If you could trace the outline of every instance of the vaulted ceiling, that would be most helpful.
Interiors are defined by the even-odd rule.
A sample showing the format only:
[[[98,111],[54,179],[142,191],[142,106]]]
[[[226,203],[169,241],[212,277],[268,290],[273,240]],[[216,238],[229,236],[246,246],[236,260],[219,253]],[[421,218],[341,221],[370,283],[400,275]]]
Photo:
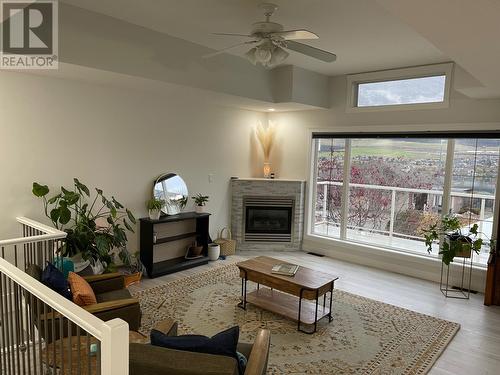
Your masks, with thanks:
[[[461,69],[460,78],[453,83],[455,89],[470,97],[477,98],[500,98],[500,1],[494,0],[272,0],[280,7],[271,20],[283,24],[286,29],[305,28],[318,33],[321,39],[306,41],[310,45],[336,53],[338,58],[335,63],[326,63],[292,52],[286,63],[328,76],[454,61]],[[136,47],[140,48],[141,43],[163,59],[162,63],[172,68],[172,60],[177,62],[171,74],[184,74],[195,79],[191,70],[184,68],[189,57],[190,68],[195,67],[204,81],[203,74],[219,67],[232,68],[235,72],[251,70],[251,74],[266,75],[241,58],[236,58],[246,52],[247,48],[236,48],[230,51],[227,60],[219,57],[212,61],[202,61],[201,56],[211,50],[221,49],[245,40],[239,37],[215,36],[212,32],[249,33],[254,22],[263,20],[262,11],[258,8],[259,0],[61,0],[65,3],[113,18],[125,25],[130,25],[130,36],[120,34],[120,38],[136,39]],[[93,24],[84,27],[78,26],[80,31],[124,45],[126,39],[118,41],[118,36],[112,36],[113,30],[103,34],[93,30]],[[133,37],[138,28],[156,33],[153,41]],[[78,51],[73,50],[75,58],[69,62],[78,64]],[[191,52],[180,59],[175,57],[187,51]],[[67,40],[66,50],[70,50],[71,41]],[[119,57],[121,51],[115,51]],[[184,65],[177,65],[182,60]]]
[[[305,28],[315,32],[320,36],[320,40],[306,41],[310,45],[330,51],[337,54],[338,60],[332,64],[320,62],[293,52],[286,62],[306,69],[329,75],[336,75],[449,61],[448,57],[441,52],[428,41],[373,0],[272,0],[280,7],[271,20],[284,25],[286,29]],[[249,0],[119,0],[63,0],[67,3],[110,16],[214,49],[221,49],[245,40],[245,38],[211,35],[214,32],[250,33],[252,23],[263,20],[262,12],[257,5],[263,1]],[[248,48],[235,48],[230,53],[241,56]]]

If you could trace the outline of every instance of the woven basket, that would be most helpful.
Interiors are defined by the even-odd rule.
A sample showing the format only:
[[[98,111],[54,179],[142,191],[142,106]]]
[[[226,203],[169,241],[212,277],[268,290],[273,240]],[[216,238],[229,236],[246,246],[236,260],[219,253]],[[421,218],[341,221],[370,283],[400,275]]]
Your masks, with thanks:
[[[229,228],[225,227],[218,233],[217,239],[213,242],[215,243],[219,245],[220,245],[220,254],[225,256],[230,255],[234,255],[236,250],[236,240],[231,239],[231,232]],[[227,237],[224,237],[224,231],[227,231]]]

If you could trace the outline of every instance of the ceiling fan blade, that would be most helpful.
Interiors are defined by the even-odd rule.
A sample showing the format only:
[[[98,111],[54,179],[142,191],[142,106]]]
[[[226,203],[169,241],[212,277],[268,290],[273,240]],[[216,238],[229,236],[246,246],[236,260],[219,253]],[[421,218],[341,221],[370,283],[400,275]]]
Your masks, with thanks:
[[[247,37],[251,37],[251,35],[235,33],[212,33],[212,35],[230,36]]]
[[[318,35],[310,31],[303,29],[298,29],[296,30],[291,30],[271,33],[270,35],[273,36],[277,36],[282,38],[286,40],[302,40],[319,39]]]
[[[255,40],[253,41],[249,41],[236,44],[217,51],[201,56],[204,58],[210,58],[223,53],[233,48],[243,45],[256,43],[259,41]]]
[[[287,41],[285,47],[289,49],[320,60],[326,62],[334,62],[336,59],[336,55],[332,53],[310,46],[305,44],[293,41]]]

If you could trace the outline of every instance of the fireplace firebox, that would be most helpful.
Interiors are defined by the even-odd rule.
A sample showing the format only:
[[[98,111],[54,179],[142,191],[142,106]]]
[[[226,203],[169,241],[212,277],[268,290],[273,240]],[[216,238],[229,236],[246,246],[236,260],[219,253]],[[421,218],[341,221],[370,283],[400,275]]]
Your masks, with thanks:
[[[244,235],[245,241],[262,241],[285,242],[291,242],[294,212],[294,200],[289,198],[261,197],[248,197],[244,199]]]

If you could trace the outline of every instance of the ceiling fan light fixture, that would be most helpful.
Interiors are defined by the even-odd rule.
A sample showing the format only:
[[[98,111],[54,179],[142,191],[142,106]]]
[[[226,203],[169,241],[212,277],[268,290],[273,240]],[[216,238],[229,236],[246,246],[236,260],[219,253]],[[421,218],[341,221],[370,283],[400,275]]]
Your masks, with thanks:
[[[260,8],[264,11],[265,21],[254,22],[251,32],[247,34],[223,33],[215,33],[218,35],[222,35],[253,38],[251,40],[239,43],[206,55],[204,57],[212,57],[237,47],[251,44],[256,46],[244,55],[254,65],[260,64],[268,68],[274,67],[286,60],[289,55],[287,49],[321,61],[329,63],[336,61],[336,55],[330,52],[302,43],[296,41],[299,40],[306,40],[317,39],[320,37],[313,32],[306,29],[299,29],[285,30],[282,24],[271,22],[270,18],[278,8],[277,5],[270,3],[261,3]]]
[[[261,45],[261,46],[256,47],[255,56],[256,60],[260,63],[264,65],[265,65],[271,61],[273,52],[272,53],[272,48],[268,47],[270,46],[265,45]]]
[[[249,51],[245,53],[245,57],[254,65],[258,64],[257,63],[256,54],[256,49],[255,47],[249,50]]]
[[[269,67],[273,67],[280,64],[289,57],[289,53],[283,48],[276,46],[272,53],[272,56],[268,64]]]

